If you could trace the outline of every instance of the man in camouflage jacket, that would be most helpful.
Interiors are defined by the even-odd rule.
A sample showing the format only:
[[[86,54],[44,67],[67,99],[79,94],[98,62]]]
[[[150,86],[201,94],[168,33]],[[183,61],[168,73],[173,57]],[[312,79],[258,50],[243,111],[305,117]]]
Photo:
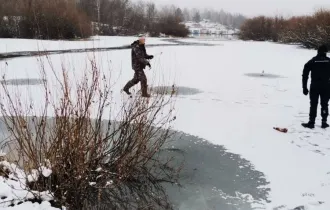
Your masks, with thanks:
[[[146,76],[144,72],[145,67],[147,66],[151,67],[151,66],[148,60],[153,58],[153,56],[146,53],[145,44],[145,37],[141,37],[136,41],[131,44],[132,50],[131,49],[132,68],[135,72],[133,79],[131,80],[124,86],[123,91],[127,93],[129,95],[131,95],[129,89],[140,82],[141,86],[142,97],[150,97],[150,94],[147,93],[147,80]]]

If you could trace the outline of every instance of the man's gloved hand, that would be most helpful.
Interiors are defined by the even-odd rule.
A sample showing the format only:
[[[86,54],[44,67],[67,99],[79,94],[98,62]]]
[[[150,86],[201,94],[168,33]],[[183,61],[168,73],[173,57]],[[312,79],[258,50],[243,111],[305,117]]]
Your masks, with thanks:
[[[150,68],[151,68],[151,64],[149,62],[145,65],[148,66]]]
[[[307,96],[309,94],[309,90],[307,88],[303,88],[303,94]]]
[[[149,55],[148,57],[147,55],[147,59],[153,59],[155,57],[153,55]]]

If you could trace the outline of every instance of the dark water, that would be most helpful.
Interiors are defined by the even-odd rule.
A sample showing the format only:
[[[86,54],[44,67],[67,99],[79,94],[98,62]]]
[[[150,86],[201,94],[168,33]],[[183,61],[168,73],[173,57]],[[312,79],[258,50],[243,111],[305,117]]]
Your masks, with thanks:
[[[266,78],[271,79],[280,78],[284,78],[283,76],[274,74],[264,73],[248,73],[246,74],[245,75],[245,76],[257,78]]]
[[[175,95],[193,95],[197,94],[202,93],[202,91],[198,89],[194,88],[187,87],[181,86],[173,86],[175,87],[167,86],[156,86],[151,88],[151,91],[158,94],[165,94],[169,95],[173,94],[173,90]]]
[[[16,86],[19,85],[39,85],[44,84],[45,80],[39,79],[11,79],[7,80],[1,80],[0,83],[3,84]]]
[[[239,196],[239,194],[249,194],[257,201],[267,201],[267,197],[270,189],[266,188],[260,188],[268,183],[263,173],[255,170],[250,162],[242,158],[238,155],[228,152],[224,147],[211,144],[205,140],[199,138],[188,134],[178,132],[166,146],[169,148],[174,148],[183,151],[183,154],[177,154],[177,164],[184,160],[184,167],[181,176],[180,182],[183,186],[183,188],[171,185],[167,185],[167,191],[172,202],[174,203],[177,210],[234,210],[238,209],[247,210],[252,209],[251,204],[248,200],[250,196]],[[173,155],[175,152],[162,154],[165,156]]]

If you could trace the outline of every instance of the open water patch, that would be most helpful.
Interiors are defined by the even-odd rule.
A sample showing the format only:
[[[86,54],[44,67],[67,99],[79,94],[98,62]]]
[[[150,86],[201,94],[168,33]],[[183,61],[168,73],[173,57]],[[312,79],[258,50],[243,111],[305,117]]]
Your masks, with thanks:
[[[195,95],[201,93],[202,93],[202,91],[198,89],[194,88],[187,87],[183,86],[156,86],[151,88],[151,91],[157,94],[170,95]]]
[[[181,151],[181,153],[175,152],[171,152],[164,150],[160,153],[165,159],[174,156],[178,166],[183,162],[183,165],[179,182],[182,186],[182,188],[170,184],[166,184],[166,189],[169,197],[174,206],[174,210],[199,210],[203,209],[226,210],[237,210],[241,209],[248,210],[252,210],[255,205],[263,205],[260,203],[268,202],[268,196],[270,189],[266,187],[269,184],[262,172],[255,170],[252,164],[247,160],[236,154],[227,151],[225,147],[213,144],[204,139],[185,133],[177,132],[165,146],[173,150]]]
[[[26,85],[40,85],[44,84],[45,80],[41,79],[10,79],[6,80],[0,80],[1,85],[2,84],[15,86]]]
[[[272,79],[280,78],[284,78],[283,76],[274,74],[266,73],[246,73],[245,76],[257,78],[261,78]]]

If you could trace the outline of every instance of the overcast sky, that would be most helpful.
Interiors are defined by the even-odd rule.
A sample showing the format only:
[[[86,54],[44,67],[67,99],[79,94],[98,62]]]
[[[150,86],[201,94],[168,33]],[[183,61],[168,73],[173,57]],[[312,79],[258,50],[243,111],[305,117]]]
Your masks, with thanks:
[[[226,11],[234,13],[241,13],[248,16],[253,16],[262,14],[265,15],[275,15],[280,14],[286,16],[306,14],[310,14],[320,7],[329,8],[330,10],[330,0],[149,0],[161,5],[166,4],[173,4],[177,6],[183,7],[194,8],[204,8],[223,9]]]

